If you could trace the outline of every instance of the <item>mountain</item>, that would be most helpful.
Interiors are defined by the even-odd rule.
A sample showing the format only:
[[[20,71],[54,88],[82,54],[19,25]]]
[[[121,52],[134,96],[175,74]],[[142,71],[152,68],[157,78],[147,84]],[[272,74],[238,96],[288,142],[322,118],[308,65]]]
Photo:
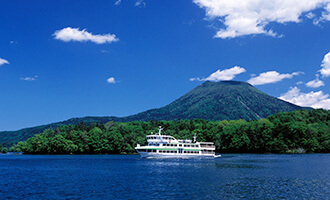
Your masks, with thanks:
[[[125,117],[125,121],[129,121],[138,120],[142,121],[155,120],[190,119],[197,118],[211,120],[233,120],[238,119],[253,120],[267,117],[270,115],[280,112],[302,109],[302,107],[292,104],[266,94],[260,91],[248,83],[244,82],[231,81],[213,82],[208,81],[200,85],[170,104],[162,108],[149,110],[138,114]]]
[[[254,120],[267,117],[270,115],[280,112],[290,111],[302,109],[302,107],[292,104],[266,94],[260,91],[248,83],[244,82],[231,81],[213,82],[206,81],[183,96],[168,105],[157,109],[153,109],[133,115],[121,118],[115,117],[92,117],[74,118],[61,122],[29,128],[22,129],[17,131],[6,131],[0,132],[0,144],[6,146],[10,146],[17,142],[28,138],[49,128],[55,128],[62,125],[77,124],[83,122],[88,124],[97,122],[101,123],[105,123],[109,121],[118,121],[122,122],[135,121],[164,120],[185,119],[193,119],[197,118],[209,120],[233,120],[237,119]]]

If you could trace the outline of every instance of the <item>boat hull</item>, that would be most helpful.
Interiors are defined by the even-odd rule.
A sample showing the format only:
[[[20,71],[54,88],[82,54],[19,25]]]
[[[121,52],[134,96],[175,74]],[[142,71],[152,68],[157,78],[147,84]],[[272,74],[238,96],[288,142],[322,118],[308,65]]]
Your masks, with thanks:
[[[140,156],[143,158],[203,158],[205,157],[212,158],[216,156],[213,154],[194,154],[190,155],[188,154],[184,154],[172,153],[174,154],[168,153],[163,153],[145,152],[139,152]]]

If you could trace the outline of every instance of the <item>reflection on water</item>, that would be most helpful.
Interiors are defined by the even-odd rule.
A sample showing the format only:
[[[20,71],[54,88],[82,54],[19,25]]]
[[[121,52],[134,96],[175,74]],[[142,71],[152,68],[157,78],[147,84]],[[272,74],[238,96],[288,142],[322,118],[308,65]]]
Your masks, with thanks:
[[[328,199],[330,195],[330,154],[292,155],[273,155],[229,154],[216,159],[142,159],[136,155],[95,155],[73,156],[0,156],[0,193],[3,199],[141,199],[279,199]]]
[[[264,168],[263,166],[248,164],[217,164],[214,166],[222,168],[248,168],[259,169]]]

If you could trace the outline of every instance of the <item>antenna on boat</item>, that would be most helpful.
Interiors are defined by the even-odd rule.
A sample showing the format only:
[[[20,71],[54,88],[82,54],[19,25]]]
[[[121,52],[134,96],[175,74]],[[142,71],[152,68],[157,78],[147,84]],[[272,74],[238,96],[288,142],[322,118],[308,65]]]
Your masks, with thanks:
[[[161,135],[161,131],[164,129],[160,126],[159,127],[159,131],[158,135]]]
[[[197,137],[195,132],[195,135],[193,137],[194,141],[193,139],[193,143],[196,143],[196,139]]]

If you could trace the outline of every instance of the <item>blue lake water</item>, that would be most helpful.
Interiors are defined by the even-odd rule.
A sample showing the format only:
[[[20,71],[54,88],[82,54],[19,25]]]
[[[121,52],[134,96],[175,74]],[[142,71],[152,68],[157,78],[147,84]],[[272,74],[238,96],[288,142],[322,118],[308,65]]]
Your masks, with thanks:
[[[0,199],[330,199],[330,154],[279,155],[227,154],[221,158],[213,159],[142,159],[137,155],[0,155]]]

